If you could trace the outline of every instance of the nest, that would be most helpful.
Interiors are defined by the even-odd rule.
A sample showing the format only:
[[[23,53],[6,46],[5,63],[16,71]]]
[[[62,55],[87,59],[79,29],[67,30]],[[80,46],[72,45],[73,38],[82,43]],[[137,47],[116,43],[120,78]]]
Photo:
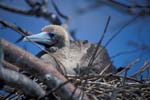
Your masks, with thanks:
[[[147,80],[143,81],[145,80],[140,81],[130,77],[125,77],[113,74],[106,74],[104,75],[91,75],[76,77],[78,76],[69,76],[70,80],[71,79],[75,86],[79,87],[81,89],[88,95],[91,100],[150,100],[150,84]]]

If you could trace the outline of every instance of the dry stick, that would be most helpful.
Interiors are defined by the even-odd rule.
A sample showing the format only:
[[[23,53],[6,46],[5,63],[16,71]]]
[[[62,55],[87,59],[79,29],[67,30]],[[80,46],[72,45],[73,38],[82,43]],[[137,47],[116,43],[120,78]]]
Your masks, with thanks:
[[[55,0],[51,0],[51,2],[57,14],[64,19],[65,19],[65,21],[63,25],[63,27],[67,29],[68,27],[68,23],[69,25],[70,18],[62,13],[61,12],[58,7],[54,1]],[[71,36],[71,38],[72,38],[72,37]]]
[[[96,57],[95,57],[99,48],[100,48],[99,45],[101,45],[102,41],[103,40],[107,30],[111,17],[110,15],[107,20],[107,22],[103,33],[100,39],[94,52],[89,62],[88,67],[92,65],[93,62]]]
[[[67,79],[58,72],[51,64],[47,64],[43,62],[39,59],[33,56],[29,53],[28,53],[20,48],[19,48],[3,39],[1,39],[1,43],[3,47],[6,54],[9,55],[10,59],[11,59],[15,62],[16,60],[13,58],[19,58],[19,62],[17,63],[23,64],[27,65],[25,66],[32,69],[29,70],[36,71],[40,74],[42,75],[40,76],[38,77],[44,77],[41,79],[46,79],[45,81],[46,85],[50,88],[53,88],[58,86],[63,83],[67,81]],[[75,88],[71,83],[68,83],[66,84],[57,91],[57,94],[65,100],[69,100],[68,99],[71,95]],[[79,89],[78,88],[72,98],[74,99],[72,100],[76,100],[80,97],[77,96],[80,94],[81,90]],[[85,94],[83,100],[88,100],[88,98]]]
[[[30,35],[32,34],[28,32],[20,27],[19,27],[14,24],[8,22],[2,19],[0,19],[0,23],[6,27],[8,27],[13,30],[19,33],[23,36],[26,35],[24,36]]]
[[[61,13],[59,9],[54,1],[55,0],[51,0],[51,2],[58,15],[66,20],[69,20],[69,17]]]
[[[103,2],[108,5],[110,5],[115,8],[117,8],[117,9],[125,12],[129,14],[140,14],[138,15],[142,14],[140,15],[145,14],[146,16],[147,12],[149,15],[149,12],[145,10],[143,11],[144,8],[150,9],[150,5],[139,5],[135,3],[133,7],[133,5],[129,5],[124,3],[118,2],[120,1],[110,0],[100,0]],[[134,11],[131,9],[136,9],[137,8],[142,10],[139,12]],[[148,2],[147,4],[149,4]]]
[[[123,51],[116,54],[110,57],[112,59],[113,59],[119,56],[127,54],[135,53],[139,51],[139,49],[136,49],[128,51]]]
[[[114,34],[106,43],[104,46],[106,48],[113,39],[120,34],[120,32],[130,24],[134,22],[139,16],[138,15],[136,16],[132,19],[130,20],[126,23],[115,33]],[[96,56],[95,59],[98,55],[99,54],[100,54],[102,50],[100,50],[99,53],[98,52]]]
[[[124,78],[123,76],[122,86],[124,86],[126,81],[127,73],[129,69],[128,67],[125,71]]]
[[[129,64],[121,71],[116,74],[119,75],[129,69],[134,65],[140,61],[140,59],[137,59],[133,61]]]
[[[9,28],[17,32],[23,36],[16,41],[17,42],[21,41],[24,36],[31,35],[33,33],[28,32],[20,27],[15,25],[16,24],[13,24],[2,19],[0,19],[0,23],[4,26]]]
[[[110,64],[108,64],[100,73],[99,75],[103,75],[106,70],[112,65]]]
[[[31,9],[27,10],[18,8],[9,6],[5,4],[0,3],[0,9],[4,9],[3,10],[15,13],[29,16],[42,17],[49,21],[50,22],[54,24],[61,25],[61,22],[59,18],[54,14],[48,11],[49,10],[45,11],[44,9],[40,8],[40,10],[34,9],[33,9],[29,10]],[[30,0],[31,2],[35,0]],[[41,5],[40,7],[42,7]]]
[[[124,76],[117,75],[115,74],[111,74],[101,75],[97,74],[99,75],[94,75],[82,76],[83,81],[85,79],[89,78],[93,78],[98,77],[98,78],[111,77],[112,76],[116,78],[124,78]],[[127,80],[136,81],[134,82],[142,83],[142,82],[131,77],[126,77]],[[80,75],[76,76],[78,75],[74,76],[76,75],[68,75],[68,77],[76,78],[74,77],[79,78],[81,77]]]
[[[47,94],[42,97],[38,99],[41,100],[42,100],[50,94],[55,92],[65,85],[66,84],[70,82],[70,80],[67,81],[61,84],[55,88],[52,89],[46,93]],[[57,80],[56,79],[56,81],[57,81]]]
[[[134,22],[139,16],[135,16],[134,18],[130,20],[126,23],[113,35],[106,43],[104,47],[108,46],[111,41],[117,36],[118,36],[121,31],[130,24]]]
[[[146,64],[142,67],[136,72],[132,75],[131,76],[131,77],[135,77],[134,78],[139,74],[143,72],[149,67],[150,67],[150,62],[146,62],[148,63],[144,63]]]
[[[9,6],[5,4],[0,3],[0,9],[1,9],[11,12],[19,14],[28,15],[33,15],[32,12],[31,14],[29,10],[27,10],[18,8]]]

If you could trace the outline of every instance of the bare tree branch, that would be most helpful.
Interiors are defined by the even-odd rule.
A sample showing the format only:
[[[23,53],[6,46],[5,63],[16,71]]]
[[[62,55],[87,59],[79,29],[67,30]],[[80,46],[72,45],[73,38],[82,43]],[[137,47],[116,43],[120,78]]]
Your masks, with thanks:
[[[31,33],[30,33],[18,26],[16,26],[16,25],[6,21],[5,20],[0,18],[0,23],[6,27],[8,27],[13,30],[21,34],[22,36],[31,35]]]
[[[98,45],[101,45],[101,43],[103,40],[105,35],[108,28],[109,23],[111,18],[111,16],[109,16],[107,20],[105,28],[103,33],[102,34],[101,38],[100,39],[94,52],[93,55],[92,55],[90,60],[88,66],[91,66],[93,62],[96,57],[96,55],[98,51],[98,49],[101,47]],[[102,50],[103,49],[99,50],[102,51]]]
[[[136,78],[136,77],[146,70],[148,68],[150,68],[150,62],[147,62],[143,65],[145,66],[143,66],[137,71],[132,75],[130,76],[132,77]]]
[[[78,11],[80,11],[81,14],[81,12],[84,13],[91,10],[97,8],[102,6],[100,5],[104,5],[102,4],[110,6],[117,9],[118,10],[125,13],[135,15],[141,15],[141,16],[145,15],[149,15],[150,13],[150,5],[147,5],[150,3],[148,3],[144,5],[140,4],[142,5],[136,4],[138,3],[131,4],[127,4],[120,2],[122,1],[110,0],[97,0],[93,3],[95,4],[92,4],[85,8],[82,8]]]
[[[63,83],[67,81],[67,79],[58,72],[52,65],[44,63],[39,59],[35,57],[21,49],[10,43],[3,39],[1,39],[1,43],[4,49],[4,52],[8,55],[9,55],[10,59],[14,60],[14,62],[16,62],[16,58],[20,59],[19,60],[18,63],[21,63],[27,65],[26,67],[32,68],[30,69],[33,70],[37,71],[40,74],[42,75],[38,77],[44,77],[41,79],[46,79],[45,82],[48,86],[48,87],[53,88],[54,88]],[[57,91],[57,94],[63,98],[63,99],[68,100],[70,97],[75,88],[71,83],[68,83],[66,84]],[[77,89],[74,95],[73,96],[73,100],[75,100],[79,98],[79,95],[81,91],[80,89]],[[84,100],[88,100],[88,99],[86,95],[84,95]]]
[[[67,20],[69,20],[69,17],[61,13],[61,12],[55,3],[54,0],[51,0],[52,4],[54,7],[59,16]]]
[[[32,81],[32,80],[21,74],[17,72],[7,69],[2,66],[0,66],[0,79],[4,80],[4,82],[12,86],[14,86],[18,89],[23,91],[26,95],[28,95],[32,97],[36,97],[38,98],[45,95],[45,91],[36,83]]]
[[[30,10],[27,10],[13,7],[9,6],[5,4],[0,3],[0,9],[1,9],[11,12],[19,14],[28,15],[32,15],[34,14],[30,13]]]
[[[27,10],[26,10],[14,7],[9,6],[5,4],[0,3],[0,9],[4,9],[3,10],[19,14],[31,16],[42,17],[49,21],[50,22],[54,24],[60,25],[61,23],[60,19],[54,14],[50,12],[44,8],[42,8],[42,5],[38,5],[40,4],[33,1],[35,0],[27,0],[31,2],[30,3],[31,5],[29,6],[33,7],[34,5],[34,8],[30,10],[31,9]],[[32,3],[34,4],[31,4]]]
[[[126,67],[121,71],[116,74],[119,75],[124,72],[128,70],[134,65],[140,61],[141,60],[137,59],[136,60],[127,65],[127,67]]]
[[[111,59],[113,59],[119,56],[127,54],[135,53],[139,51],[139,49],[135,49],[133,50],[123,51],[116,54],[112,56],[111,55]]]

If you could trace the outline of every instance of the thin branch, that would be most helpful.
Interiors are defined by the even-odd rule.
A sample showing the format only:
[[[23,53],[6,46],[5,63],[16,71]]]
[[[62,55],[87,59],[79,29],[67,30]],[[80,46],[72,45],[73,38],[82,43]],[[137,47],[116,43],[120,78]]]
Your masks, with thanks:
[[[112,64],[108,64],[100,73],[99,75],[103,75],[111,65]]]
[[[96,8],[101,7],[101,5],[105,4],[106,5],[110,6],[117,9],[117,10],[122,11],[128,14],[137,15],[141,15],[141,16],[150,14],[150,10],[149,12],[150,8],[150,5],[147,5],[150,3],[147,3],[144,5],[141,4],[141,5],[134,3],[136,4],[130,4],[122,3],[121,1],[113,0],[99,0],[95,1],[95,3],[90,5],[85,8],[78,10],[83,13],[84,13],[88,11],[92,10]],[[135,9],[140,9],[140,11],[135,11]]]
[[[119,56],[128,54],[135,53],[139,51],[139,49],[133,49],[135,50],[123,51],[118,53],[110,57],[112,59],[113,59]]]
[[[9,6],[5,4],[0,3],[0,9],[2,9],[6,11],[8,11],[14,13],[25,15],[30,16],[42,17],[49,21],[50,22],[57,25],[61,25],[61,21],[60,20],[56,15],[51,12],[47,11],[49,10],[44,10],[46,9],[41,7],[43,6],[37,6],[40,4],[35,2],[36,5],[34,5],[34,4],[29,6],[33,7],[32,6],[36,7],[31,9],[32,10],[28,9],[30,10],[25,10],[18,8]],[[34,0],[29,0],[31,4],[31,2],[34,2]]]
[[[31,14],[29,10],[27,10],[18,8],[9,6],[5,4],[0,3],[0,9],[1,9],[11,12],[19,14],[28,15],[33,15],[32,12]]]
[[[135,16],[135,17],[128,21],[115,33],[114,34],[106,43],[104,46],[105,47],[107,47],[112,40],[117,36],[121,33],[120,32],[132,23],[140,16]]]
[[[148,62],[143,65],[145,66],[143,66],[137,71],[132,75],[130,76],[133,77],[135,78],[136,77],[143,72],[148,68],[150,68],[150,62]]]
[[[105,28],[103,33],[100,39],[94,52],[89,62],[88,66],[91,66],[93,62],[96,57],[95,57],[97,53],[99,48],[101,48],[98,46],[100,46],[103,39],[105,35],[110,21],[111,17],[110,15],[107,20]],[[101,51],[101,50],[100,49],[100,51]]]
[[[119,75],[127,70],[128,70],[134,65],[140,61],[140,59],[137,59],[133,61],[129,64],[121,71],[116,74]]]
[[[69,17],[61,13],[61,12],[54,1],[55,0],[51,0],[51,2],[58,15],[66,20],[69,20]]]
[[[109,44],[110,42],[111,44],[111,42],[114,38],[120,34],[120,32],[130,24],[134,22],[139,16],[135,16],[134,18],[130,20],[126,23],[115,33],[114,34],[106,43],[104,46],[105,49]],[[95,57],[96,59],[97,57],[102,51],[103,50],[101,50],[100,50]]]
[[[6,27],[8,27],[13,30],[19,33],[24,36],[25,34],[25,36],[30,35],[32,34],[30,33],[18,26],[16,26],[16,25],[4,20],[5,19],[0,19],[0,23]]]

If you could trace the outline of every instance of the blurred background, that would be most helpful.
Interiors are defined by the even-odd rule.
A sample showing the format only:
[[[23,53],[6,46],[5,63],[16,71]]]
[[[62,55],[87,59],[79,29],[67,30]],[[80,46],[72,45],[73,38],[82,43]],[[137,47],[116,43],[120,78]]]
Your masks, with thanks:
[[[141,60],[131,68],[128,75],[132,75],[132,73],[137,71],[145,62],[150,60],[150,4],[150,0],[54,0],[60,12],[66,16],[70,18],[67,24],[65,19],[60,16],[51,0],[48,0],[47,4],[48,6],[48,12],[53,13],[53,17],[57,16],[61,22],[61,25],[65,24],[75,40],[87,40],[93,43],[97,43],[103,33],[108,17],[111,16],[110,22],[107,30],[106,34],[102,43],[103,47],[109,41],[110,41],[109,45],[105,46],[113,63],[117,67],[125,67],[130,63],[138,58]],[[3,5],[25,10],[30,10],[31,8],[26,1],[29,0],[0,0],[0,18],[16,25],[24,29],[29,32],[31,32],[35,34],[40,32],[42,27],[49,24],[54,24],[54,23],[41,16],[27,15],[16,13],[12,11],[9,11],[2,6]],[[15,43],[20,37],[20,34],[12,30],[1,25],[0,28],[0,37],[5,39],[16,44],[20,47],[25,49],[35,55],[41,50],[32,44],[33,43],[23,42]],[[42,0],[37,0],[40,4]],[[115,36],[111,41],[110,40],[113,36]]]

